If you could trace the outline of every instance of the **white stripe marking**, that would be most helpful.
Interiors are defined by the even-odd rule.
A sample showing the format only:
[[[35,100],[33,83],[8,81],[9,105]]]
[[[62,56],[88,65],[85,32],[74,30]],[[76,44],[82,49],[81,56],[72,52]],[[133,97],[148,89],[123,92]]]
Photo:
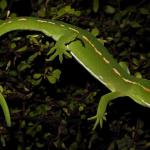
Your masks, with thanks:
[[[117,75],[121,76],[121,75],[117,69],[115,68],[113,68],[113,70]]]
[[[150,89],[145,87],[138,83],[136,84],[138,85],[144,89],[145,91],[150,92]]]
[[[27,20],[27,18],[19,18],[18,21],[23,21]]]
[[[100,74],[98,77],[100,82],[106,86],[107,86],[107,83],[103,81],[103,78]]]
[[[108,65],[110,63],[109,60],[107,60],[104,56],[103,59]]]
[[[132,81],[125,78],[122,78],[124,81],[132,84],[137,84],[137,83]]]
[[[37,22],[46,23],[48,23],[48,21],[44,20],[37,20]]]
[[[62,27],[64,27],[64,25],[62,24],[59,25]]]
[[[47,22],[47,23],[55,25],[55,23],[50,21]]]
[[[79,31],[73,28],[69,27],[69,29],[79,34]]]
[[[83,38],[84,39],[93,47],[95,51],[98,55],[102,56],[102,53],[93,45],[95,44],[92,44],[90,40],[85,36],[84,35],[82,36]]]
[[[150,104],[144,101],[145,100],[140,100],[148,107],[150,107]]]

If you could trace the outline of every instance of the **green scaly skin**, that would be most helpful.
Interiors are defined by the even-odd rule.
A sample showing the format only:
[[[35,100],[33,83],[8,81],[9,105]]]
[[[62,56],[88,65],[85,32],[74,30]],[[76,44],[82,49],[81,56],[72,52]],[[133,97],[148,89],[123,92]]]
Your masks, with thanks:
[[[51,54],[49,59],[46,61],[50,61],[58,56],[61,63],[63,59],[63,54],[68,56],[72,55],[86,70],[98,80],[106,86],[111,92],[101,97],[97,111],[97,114],[93,117],[89,118],[89,120],[96,119],[95,124],[93,128],[94,130],[99,123],[102,128],[103,122],[105,119],[105,112],[107,105],[111,100],[121,97],[127,96],[139,104],[143,106],[150,107],[150,81],[145,79],[139,79],[134,77],[130,75],[122,68],[118,64],[114,58],[109,54],[107,49],[90,33],[82,29],[75,26],[58,21],[50,20],[45,20],[37,18],[27,17],[19,17],[5,21],[0,24],[0,36],[1,36],[11,31],[20,30],[26,30],[39,31],[50,37],[52,37],[56,42],[55,46],[52,50],[47,53]],[[4,112],[6,120],[8,120],[8,112]],[[5,108],[2,104],[3,110],[5,110]]]

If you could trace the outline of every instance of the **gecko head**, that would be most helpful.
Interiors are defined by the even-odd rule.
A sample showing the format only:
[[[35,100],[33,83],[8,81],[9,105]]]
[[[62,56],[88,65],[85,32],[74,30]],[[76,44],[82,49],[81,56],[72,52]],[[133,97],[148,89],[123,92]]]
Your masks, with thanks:
[[[137,84],[132,85],[130,90],[129,91],[130,95],[129,93],[129,97],[130,97],[136,102],[143,106],[148,107],[150,108],[150,86],[149,88],[150,84],[150,81],[148,80],[146,81],[149,83],[144,84],[140,82],[134,82]]]

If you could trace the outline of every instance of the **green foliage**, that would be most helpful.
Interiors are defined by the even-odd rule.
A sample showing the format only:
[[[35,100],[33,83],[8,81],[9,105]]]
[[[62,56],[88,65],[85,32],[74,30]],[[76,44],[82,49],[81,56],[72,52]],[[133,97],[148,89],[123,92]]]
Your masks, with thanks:
[[[52,73],[47,75],[46,77],[50,83],[55,84],[57,80],[59,80],[61,72],[59,69],[55,69]]]
[[[68,5],[64,7],[57,11],[57,17],[56,18],[60,18],[60,17],[63,17],[64,15],[75,15],[75,16],[80,16],[80,11],[77,11],[75,9],[71,8],[71,6],[70,5]],[[55,18],[55,17],[54,17]]]
[[[3,93],[3,88],[0,84],[0,93]]]
[[[99,8],[99,0],[93,0],[93,10],[96,14],[98,12]]]
[[[88,122],[87,118],[95,114],[100,96],[106,93],[106,89],[97,82],[83,69],[72,60],[67,59],[62,55],[62,64],[59,63],[57,57],[51,61],[47,61],[50,55],[55,50],[55,41],[49,37],[44,36],[39,33],[26,31],[27,32],[12,32],[0,38],[0,90],[5,96],[11,111],[12,123],[12,127],[8,129],[4,124],[4,118],[1,112],[0,117],[0,134],[0,149],[15,149],[20,150],[24,149],[28,150],[33,149],[67,149],[71,150],[78,149],[89,149],[113,150],[117,149],[124,150],[129,149],[133,150],[139,149],[144,150],[149,148],[150,131],[149,130],[149,121],[146,120],[149,113],[149,109],[142,108],[129,102],[127,98],[122,102],[110,106],[107,116],[108,120],[104,125],[104,128],[91,132],[93,122]],[[130,69],[131,74],[142,77],[150,78],[150,74],[149,69],[150,65],[149,40],[149,21],[150,15],[149,6],[149,2],[137,1],[136,4],[122,0],[116,1],[110,0],[106,1],[96,0],[92,1],[88,0],[86,5],[84,0],[68,1],[65,2],[52,0],[50,1],[39,0],[32,3],[32,10],[27,13],[37,17],[48,18],[53,18],[76,25],[91,32],[95,36],[107,47],[117,60],[125,63],[124,69]],[[1,18],[6,18],[8,3],[4,0],[0,0],[0,14]],[[22,15],[15,5],[12,5],[10,5],[11,15]],[[21,8],[22,0],[13,1],[14,4],[18,1],[17,6]],[[66,54],[67,58],[70,57],[69,53]]]
[[[5,0],[1,0],[0,3],[0,8],[3,12],[6,8],[7,6],[7,1]]]
[[[110,5],[106,5],[105,8],[105,10],[104,11],[108,14],[114,14],[115,12],[115,8],[114,7]]]

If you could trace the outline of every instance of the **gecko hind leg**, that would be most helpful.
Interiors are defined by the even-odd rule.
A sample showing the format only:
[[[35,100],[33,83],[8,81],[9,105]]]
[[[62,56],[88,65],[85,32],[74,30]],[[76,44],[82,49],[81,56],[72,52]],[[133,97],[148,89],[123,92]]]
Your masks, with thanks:
[[[88,118],[88,120],[96,120],[94,126],[93,125],[93,130],[95,130],[98,125],[99,123],[101,128],[102,128],[103,124],[103,120],[106,120],[106,115],[105,117],[106,113],[106,109],[109,102],[119,97],[121,97],[125,96],[118,92],[112,92],[107,94],[106,94],[102,96],[99,102],[96,115],[92,117]]]

